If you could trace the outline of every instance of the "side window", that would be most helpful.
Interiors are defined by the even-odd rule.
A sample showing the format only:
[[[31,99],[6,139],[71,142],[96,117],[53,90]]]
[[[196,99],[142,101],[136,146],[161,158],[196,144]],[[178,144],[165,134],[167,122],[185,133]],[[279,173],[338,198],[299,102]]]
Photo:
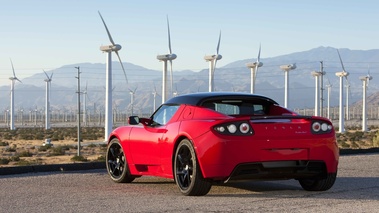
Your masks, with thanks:
[[[168,122],[174,115],[178,109],[179,107],[179,105],[162,105],[154,114],[152,117],[153,123],[155,125],[164,125],[168,123]]]

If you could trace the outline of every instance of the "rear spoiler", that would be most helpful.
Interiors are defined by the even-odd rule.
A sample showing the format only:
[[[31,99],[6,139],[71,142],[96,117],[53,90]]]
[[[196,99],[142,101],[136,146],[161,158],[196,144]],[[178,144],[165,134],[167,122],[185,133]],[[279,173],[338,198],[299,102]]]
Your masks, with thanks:
[[[312,116],[295,115],[276,115],[274,116],[254,116],[250,117],[250,120],[255,120],[272,119],[305,119],[309,120],[312,119]]]
[[[311,120],[312,118],[311,116],[293,115],[283,115],[279,116],[254,116],[250,117],[250,121],[253,123],[287,123],[294,119],[300,119]]]

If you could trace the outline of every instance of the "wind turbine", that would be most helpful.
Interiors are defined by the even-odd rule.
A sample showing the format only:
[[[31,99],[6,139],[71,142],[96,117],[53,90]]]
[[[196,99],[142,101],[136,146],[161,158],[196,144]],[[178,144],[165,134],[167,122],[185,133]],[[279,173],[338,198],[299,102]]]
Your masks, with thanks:
[[[296,63],[292,63],[294,64],[282,65],[280,66],[280,70],[281,68],[285,73],[285,86],[284,103],[284,107],[286,108],[288,107],[289,91],[288,93],[289,87],[289,71],[296,69]]]
[[[98,11],[100,17],[103,23],[111,43],[110,45],[100,46],[100,50],[103,52],[107,53],[106,56],[106,82],[105,109],[105,139],[106,141],[111,131],[113,126],[113,122],[112,117],[113,119],[112,104],[112,52],[115,52],[118,58],[125,76],[126,82],[128,82],[127,79],[125,70],[120,57],[118,53],[119,50],[121,50],[121,45],[115,43],[112,38],[110,33],[104,20],[100,12]]]
[[[84,95],[83,100],[83,122],[86,127],[87,125],[87,101],[88,95],[87,90],[88,82],[86,82],[85,90],[83,92],[83,97]]]
[[[205,58],[206,62],[209,62],[209,92],[215,91],[214,90],[214,74],[216,67],[217,61],[221,59],[222,59],[222,55],[219,54],[219,49],[221,37],[221,32],[220,30],[218,44],[217,46],[216,53],[215,55],[208,55],[204,56],[204,60]]]
[[[372,75],[371,77],[369,72],[368,71],[368,75],[359,77],[361,78],[359,79],[362,80],[363,86],[363,93],[362,110],[362,131],[364,132],[368,131],[367,124],[367,107],[366,105],[367,101],[366,99],[367,95],[366,93],[369,82],[369,81],[373,79]]]
[[[43,70],[47,78],[44,80],[46,83],[46,92],[45,109],[45,128],[46,130],[51,128],[50,125],[50,92],[51,84],[53,73],[53,71],[50,76]]]
[[[343,97],[343,77],[348,78],[346,77],[350,74],[347,72],[346,73],[344,66],[339,52],[337,48],[337,52],[339,56],[340,62],[342,67],[342,71],[340,72],[336,72],[336,76],[340,78],[340,89],[339,106],[339,133],[343,133],[345,132],[344,125],[344,114]]]
[[[263,66],[263,63],[261,62],[260,61],[261,46],[260,44],[257,60],[256,62],[251,62],[246,64],[247,67],[251,69],[251,93],[254,94],[255,92],[255,83],[257,72],[259,67]]]
[[[133,91],[130,89],[129,89],[131,97],[131,115],[133,115],[134,102],[134,98],[135,92],[137,88],[137,86]]]
[[[14,68],[12,60],[10,59],[11,64],[13,73],[13,76],[9,78],[11,81],[11,91],[10,96],[11,94],[10,109],[10,130],[15,130],[14,121],[14,89],[15,81],[20,81],[18,82],[23,83],[16,77]]]
[[[168,92],[167,91],[167,61],[171,62],[170,63],[170,78],[171,76],[170,82],[171,90],[172,92],[173,83],[173,79],[172,60],[173,60],[177,58],[177,55],[172,53],[171,45],[170,32],[168,15],[167,18],[168,36],[168,40],[169,54],[159,55],[157,57],[158,60],[163,62],[163,66],[162,85],[162,104],[166,101],[168,97],[167,96]]]
[[[157,93],[157,91],[154,83],[154,92],[152,93],[153,95],[153,112],[155,112],[156,108],[156,96],[160,94]]]

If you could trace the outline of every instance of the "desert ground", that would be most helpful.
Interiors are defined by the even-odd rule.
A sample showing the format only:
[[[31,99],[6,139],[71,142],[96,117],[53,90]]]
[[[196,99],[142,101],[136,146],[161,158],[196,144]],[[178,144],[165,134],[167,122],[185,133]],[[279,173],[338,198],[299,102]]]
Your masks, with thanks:
[[[80,154],[81,158],[77,158],[78,150],[77,151],[78,143],[73,140],[52,141],[49,146],[49,144],[44,141],[38,140],[13,140],[15,141],[6,142],[10,145],[0,146],[0,159],[12,159],[6,164],[0,164],[0,167],[4,167],[24,165],[31,165],[56,164],[71,163],[87,161],[104,161],[106,150],[106,143],[97,141],[87,141],[81,142],[81,147]]]

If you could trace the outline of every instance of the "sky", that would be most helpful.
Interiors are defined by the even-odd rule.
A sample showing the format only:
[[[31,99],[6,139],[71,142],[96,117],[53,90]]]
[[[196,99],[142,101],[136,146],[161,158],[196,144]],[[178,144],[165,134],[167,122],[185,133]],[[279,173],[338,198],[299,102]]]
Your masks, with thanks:
[[[372,0],[351,1],[341,0],[321,0],[315,1],[293,0],[284,1],[276,0],[206,0],[138,0],[134,1],[126,0],[67,0],[63,1],[33,0],[0,0],[0,85],[8,85],[12,72],[10,58],[19,79],[66,65],[86,62],[95,63],[105,63],[105,54],[100,51],[99,47],[110,43],[98,13],[100,11],[112,35],[114,41],[123,46],[119,53],[123,62],[127,62],[156,70],[162,70],[162,63],[156,59],[157,54],[168,54],[168,45],[166,15],[170,23],[172,51],[179,57],[173,62],[174,70],[191,70],[196,71],[209,68],[204,59],[204,55],[215,54],[220,30],[222,32],[220,53],[223,57],[216,65],[220,67],[237,60],[256,58],[260,43],[262,46],[261,59],[313,49],[322,46],[360,50],[379,49],[379,30],[378,26],[379,14],[379,2]]]

